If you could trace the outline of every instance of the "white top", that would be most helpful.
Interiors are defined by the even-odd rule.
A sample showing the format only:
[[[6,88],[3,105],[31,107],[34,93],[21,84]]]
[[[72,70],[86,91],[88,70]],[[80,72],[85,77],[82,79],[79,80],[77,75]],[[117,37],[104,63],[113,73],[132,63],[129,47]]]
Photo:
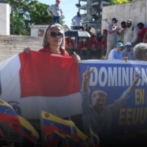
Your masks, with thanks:
[[[52,14],[55,16],[59,16],[60,18],[63,14],[63,12],[60,6],[58,4],[58,7],[55,3],[54,5],[51,5],[47,10],[47,11],[50,16],[51,12],[49,11],[52,11]]]
[[[76,25],[74,26],[82,26],[83,17],[82,19],[81,15],[79,18],[79,16],[75,16],[72,18],[72,22]]]
[[[138,32],[136,27],[132,26],[131,25],[128,29],[127,27],[124,33],[124,41],[123,39],[124,42],[122,43],[126,44],[128,42],[135,43],[137,39],[138,35]]]

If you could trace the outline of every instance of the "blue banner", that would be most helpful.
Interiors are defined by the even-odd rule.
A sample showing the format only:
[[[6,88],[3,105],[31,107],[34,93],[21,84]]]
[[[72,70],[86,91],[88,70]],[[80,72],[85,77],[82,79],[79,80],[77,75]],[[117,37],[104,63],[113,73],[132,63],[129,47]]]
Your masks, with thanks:
[[[80,69],[80,78],[82,98],[82,113],[83,125],[85,133],[89,134],[89,125],[93,131],[100,137],[100,141],[118,141],[124,142],[128,140],[134,140],[134,138],[139,141],[144,140],[147,136],[147,76],[147,62],[134,62],[116,61],[118,60],[111,61],[105,60],[107,61],[99,60],[93,60],[89,61],[82,61],[79,63]]]

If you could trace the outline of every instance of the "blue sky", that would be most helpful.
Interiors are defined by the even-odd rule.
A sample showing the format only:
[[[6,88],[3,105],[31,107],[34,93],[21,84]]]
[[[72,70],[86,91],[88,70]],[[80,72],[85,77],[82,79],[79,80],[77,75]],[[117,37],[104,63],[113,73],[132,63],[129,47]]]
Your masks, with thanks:
[[[77,14],[78,10],[78,9],[75,4],[77,4],[79,0],[61,0],[60,4],[61,8],[62,6],[63,14],[65,17],[64,21],[66,22],[64,23],[70,27],[71,25],[71,19]],[[55,4],[55,0],[38,0],[39,2],[44,3],[48,5]]]

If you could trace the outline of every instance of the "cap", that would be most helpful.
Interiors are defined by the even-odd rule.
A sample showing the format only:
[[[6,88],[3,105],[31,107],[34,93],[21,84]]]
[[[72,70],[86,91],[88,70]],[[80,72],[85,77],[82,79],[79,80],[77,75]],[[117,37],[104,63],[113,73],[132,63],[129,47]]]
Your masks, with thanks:
[[[60,0],[56,0],[56,2],[60,2]]]
[[[128,42],[124,45],[128,46],[132,46],[132,43],[130,42]]]
[[[112,18],[112,20],[117,21],[119,20],[116,18]]]
[[[118,42],[116,46],[123,47],[123,44],[120,42]]]
[[[129,19],[128,18],[127,23],[132,23],[132,21],[133,20]]]

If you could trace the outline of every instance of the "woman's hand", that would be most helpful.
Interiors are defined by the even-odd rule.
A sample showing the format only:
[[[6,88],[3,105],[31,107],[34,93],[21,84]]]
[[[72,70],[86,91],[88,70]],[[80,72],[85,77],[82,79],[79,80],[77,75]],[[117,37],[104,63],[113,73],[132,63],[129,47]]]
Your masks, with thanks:
[[[28,47],[26,48],[24,48],[23,52],[29,53],[30,52],[30,48]]]
[[[79,62],[81,60],[79,55],[78,55],[74,52],[73,51],[73,56],[72,56],[75,62]]]

